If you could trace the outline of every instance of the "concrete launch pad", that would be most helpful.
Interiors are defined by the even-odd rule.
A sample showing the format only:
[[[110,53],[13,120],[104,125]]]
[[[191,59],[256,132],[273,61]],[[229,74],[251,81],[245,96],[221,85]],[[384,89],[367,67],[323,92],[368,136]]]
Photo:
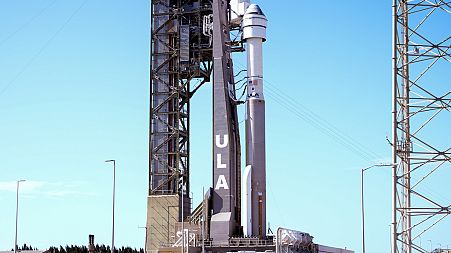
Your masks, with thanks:
[[[153,251],[159,249],[161,245],[168,244],[174,244],[176,239],[174,235],[176,231],[181,230],[177,225],[181,219],[180,205],[180,199],[178,195],[153,195],[148,197],[148,201],[147,206],[148,210],[147,217],[147,224],[146,226],[148,231],[146,243],[146,248]],[[190,203],[185,199],[184,207],[186,216],[189,212]]]

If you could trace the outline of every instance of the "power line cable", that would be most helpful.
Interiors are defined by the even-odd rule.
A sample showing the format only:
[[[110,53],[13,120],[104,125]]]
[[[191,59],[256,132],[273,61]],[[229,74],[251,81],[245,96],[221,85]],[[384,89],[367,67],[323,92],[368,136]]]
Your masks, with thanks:
[[[353,145],[345,140],[341,138],[335,133],[325,128],[322,125],[308,117],[304,114],[297,109],[299,108],[294,107],[289,104],[284,100],[276,96],[272,92],[268,92],[268,96],[275,102],[287,110],[291,112],[295,116],[313,126],[329,137],[334,140],[345,148],[352,152],[357,154],[365,160],[373,160],[370,156],[364,152],[358,149]]]
[[[344,133],[327,121],[302,104],[298,101],[289,96],[265,79],[264,82],[268,84],[267,88],[268,95],[274,99],[274,101],[289,111],[302,120],[315,127],[320,131],[333,139],[337,142],[342,145],[350,151],[354,152],[358,154],[363,158],[367,160],[371,161],[379,157],[376,153],[370,150],[366,147],[348,135]],[[236,61],[235,63],[244,67],[243,65]]]
[[[8,82],[5,86],[0,92],[0,96],[17,81],[20,76],[28,69],[45,50],[51,43],[63,30],[75,16],[89,0],[84,0],[78,7],[69,17],[55,33],[47,40],[37,53],[33,55],[30,59],[13,78],[10,82]]]
[[[315,123],[324,130],[329,132],[349,145],[353,146],[356,149],[361,153],[365,153],[369,157],[372,159],[377,159],[378,155],[367,148],[362,144],[357,141],[350,136],[346,134],[341,131],[336,127],[306,107],[285,94],[284,94],[279,90],[273,86],[267,86],[267,90],[287,102],[287,104],[292,105],[287,109],[294,107],[300,111],[307,119]]]
[[[29,25],[36,19],[39,17],[47,10],[55,4],[57,0],[55,0],[43,8],[29,19],[22,25],[19,28],[15,30],[0,41],[0,46],[6,42]]]
[[[297,100],[294,99],[290,96],[286,94],[275,85],[266,80],[263,81],[268,84],[269,91],[277,95],[285,101],[292,105],[289,108],[293,106],[300,109],[301,113],[314,122],[319,123],[320,127],[336,135],[341,139],[347,143],[355,147],[355,148],[364,152],[373,159],[378,159],[379,155],[372,151],[362,144],[357,141],[353,138],[340,130],[332,124],[327,121],[311,110],[306,106],[301,103]]]

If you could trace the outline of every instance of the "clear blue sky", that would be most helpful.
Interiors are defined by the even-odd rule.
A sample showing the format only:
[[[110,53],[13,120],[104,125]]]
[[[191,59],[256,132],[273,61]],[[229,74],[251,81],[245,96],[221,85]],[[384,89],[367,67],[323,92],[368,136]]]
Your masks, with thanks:
[[[15,181],[24,178],[20,196],[19,244],[27,243],[42,249],[54,245],[87,244],[89,234],[95,234],[97,243],[111,244],[111,203],[112,167],[103,160],[117,159],[117,182],[116,245],[143,247],[144,231],[137,226],[145,226],[148,166],[149,34],[150,29],[149,0],[76,0],[66,1],[44,0],[0,0],[0,250],[11,250],[14,241]],[[268,40],[265,44],[264,61],[267,104],[267,149],[268,219],[273,230],[280,226],[309,232],[317,243],[361,251],[360,194],[360,169],[380,161],[389,161],[390,147],[385,139],[391,132],[391,1],[280,1],[258,0],[269,20]],[[206,84],[193,98],[191,112],[191,183],[195,206],[199,203],[203,187],[211,186],[211,84]],[[387,252],[389,248],[390,200],[390,172],[382,167],[367,173],[367,252]],[[302,120],[303,106],[322,118],[335,128],[343,136],[349,136],[369,154],[357,153],[307,120]],[[445,245],[449,242],[449,227],[429,238],[422,238],[424,245],[428,240]],[[246,60],[241,56],[236,58],[236,69],[243,68]],[[279,95],[292,103],[284,105]],[[287,107],[301,112],[294,115]],[[240,108],[240,120],[244,112]]]

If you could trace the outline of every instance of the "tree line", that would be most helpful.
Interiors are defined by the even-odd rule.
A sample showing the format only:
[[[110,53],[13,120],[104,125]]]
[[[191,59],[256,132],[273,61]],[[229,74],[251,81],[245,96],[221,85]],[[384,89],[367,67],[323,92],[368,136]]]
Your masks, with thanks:
[[[67,245],[65,247],[61,246],[57,247],[51,247],[44,253],[88,253],[88,248],[85,246],[69,245],[71,246]],[[144,251],[142,248],[138,249],[129,247],[125,247],[123,246],[119,248],[114,247],[114,253],[144,253]],[[99,253],[111,253],[111,249],[110,246],[100,245],[96,244],[95,247],[94,252]]]
[[[61,246],[58,247],[52,246],[47,250],[44,251],[44,253],[88,253],[88,249],[87,246],[67,245],[65,247]],[[123,247],[123,246],[119,248],[114,247],[114,253],[144,253],[144,250],[141,248],[138,249],[129,247]],[[100,245],[96,244],[95,247],[94,252],[97,253],[111,253],[111,249],[110,246]],[[17,248],[19,251],[28,250],[38,250],[37,248],[33,248],[31,245],[27,245],[25,243],[22,247],[18,246]]]
[[[26,250],[39,250],[36,248],[34,248],[30,245],[25,244],[21,246],[16,245],[18,246],[16,246],[17,250],[21,251]],[[14,251],[12,248],[11,251]]]

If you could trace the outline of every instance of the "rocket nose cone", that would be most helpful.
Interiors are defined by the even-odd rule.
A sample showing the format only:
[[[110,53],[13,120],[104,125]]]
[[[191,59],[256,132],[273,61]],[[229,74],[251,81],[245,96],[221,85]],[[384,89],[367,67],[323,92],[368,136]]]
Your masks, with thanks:
[[[245,15],[248,14],[256,14],[265,16],[261,9],[260,8],[257,4],[251,4],[247,9],[245,13]]]

